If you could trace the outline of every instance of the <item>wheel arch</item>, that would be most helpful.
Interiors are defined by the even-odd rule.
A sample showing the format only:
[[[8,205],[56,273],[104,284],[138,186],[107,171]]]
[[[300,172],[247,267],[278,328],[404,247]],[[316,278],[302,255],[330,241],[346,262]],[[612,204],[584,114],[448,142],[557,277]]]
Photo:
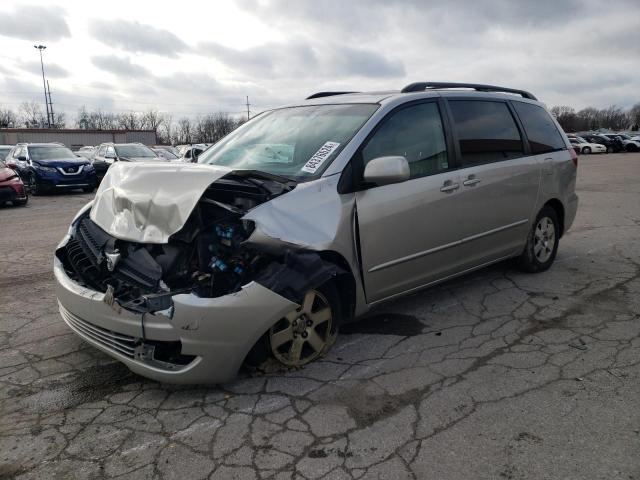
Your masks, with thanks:
[[[556,213],[560,225],[560,229],[559,238],[563,236],[565,229],[565,209],[561,201],[556,198],[552,198],[546,202],[543,206],[547,206],[553,209]]]

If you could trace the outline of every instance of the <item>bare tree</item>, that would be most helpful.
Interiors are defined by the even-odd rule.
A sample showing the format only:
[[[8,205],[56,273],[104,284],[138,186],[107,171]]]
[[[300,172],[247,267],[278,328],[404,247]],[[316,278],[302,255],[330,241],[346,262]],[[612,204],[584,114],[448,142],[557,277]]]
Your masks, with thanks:
[[[169,144],[173,143],[174,139],[174,132],[172,118],[172,114],[164,114],[161,123],[156,130],[158,141],[163,144]]]
[[[19,122],[18,120],[18,116],[12,109],[6,108],[8,109],[0,109],[0,128],[10,128],[17,127]]]
[[[183,117],[178,121],[176,137],[176,143],[181,144],[187,144],[192,143],[193,127],[192,129],[191,120],[187,117]]]
[[[30,102],[24,102],[21,104],[19,109],[22,120],[26,127],[31,128],[44,128],[47,124],[46,120],[39,103],[32,101]]]
[[[640,103],[635,103],[631,108],[628,113],[629,119],[631,125],[631,129],[636,131],[640,129]]]
[[[117,122],[118,128],[125,130],[135,130],[140,129],[141,121],[138,114],[134,110],[126,113],[122,113],[117,116]]]

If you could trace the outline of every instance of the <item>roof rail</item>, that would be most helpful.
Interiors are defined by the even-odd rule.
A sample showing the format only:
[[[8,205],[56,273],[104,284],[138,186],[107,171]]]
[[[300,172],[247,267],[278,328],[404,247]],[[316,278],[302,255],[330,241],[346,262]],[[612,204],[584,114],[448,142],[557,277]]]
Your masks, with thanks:
[[[329,91],[325,91],[323,92],[318,92],[306,97],[306,100],[324,97],[332,96],[337,95],[341,95],[354,93],[358,93],[360,92],[350,91],[335,91],[333,92]]]
[[[405,93],[422,91],[430,89],[468,88],[478,91],[489,92],[500,92],[517,94],[525,98],[533,100],[538,100],[535,96],[527,91],[496,86],[479,84],[443,82],[415,82],[404,87],[401,91],[401,93]]]

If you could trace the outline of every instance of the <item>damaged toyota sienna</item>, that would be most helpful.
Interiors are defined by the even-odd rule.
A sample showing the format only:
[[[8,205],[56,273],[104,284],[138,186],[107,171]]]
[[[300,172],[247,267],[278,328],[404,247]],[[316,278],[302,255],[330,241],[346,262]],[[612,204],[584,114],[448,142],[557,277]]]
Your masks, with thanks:
[[[542,272],[553,264],[559,240],[574,221],[578,201],[575,191],[577,158],[564,133],[540,101],[526,91],[487,85],[419,82],[394,92],[320,92],[297,104],[268,111],[256,116],[203,153],[196,164],[115,163],[109,170],[92,201],[79,211],[55,253],[54,266],[60,314],[69,327],[85,341],[127,365],[132,371],[158,381],[176,383],[217,383],[232,380],[244,363],[258,365],[271,358],[288,367],[299,367],[322,356],[331,347],[341,326],[386,301],[509,258],[526,272]]]

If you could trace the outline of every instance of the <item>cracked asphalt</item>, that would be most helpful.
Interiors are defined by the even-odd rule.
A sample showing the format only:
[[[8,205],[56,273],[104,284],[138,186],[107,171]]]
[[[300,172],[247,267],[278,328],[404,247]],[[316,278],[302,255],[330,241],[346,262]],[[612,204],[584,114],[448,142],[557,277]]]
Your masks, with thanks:
[[[345,328],[329,355],[301,370],[241,377],[225,386],[179,387],[154,383],[135,375],[77,338],[59,318],[53,289],[52,252],[76,210],[88,200],[89,195],[71,194],[32,198],[27,208],[0,207],[0,478],[86,479],[103,478],[150,479],[579,479],[640,479],[640,153],[580,157],[578,188],[581,202],[574,226],[562,240],[553,269],[538,275],[521,274],[506,262],[391,303],[367,319]]]

